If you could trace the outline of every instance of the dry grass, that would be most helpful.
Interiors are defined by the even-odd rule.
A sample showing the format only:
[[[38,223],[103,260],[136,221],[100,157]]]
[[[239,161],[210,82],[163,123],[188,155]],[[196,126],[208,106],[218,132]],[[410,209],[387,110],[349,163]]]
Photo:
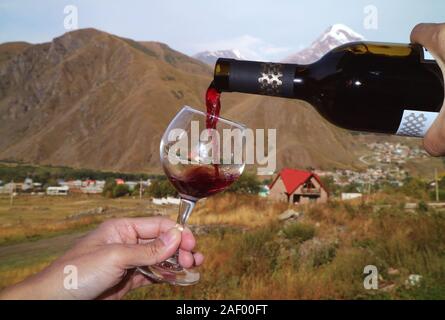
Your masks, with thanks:
[[[95,196],[77,195],[65,197],[30,196],[22,195],[15,198],[13,206],[10,206],[9,198],[4,196],[0,197],[0,245],[15,243],[23,241],[30,241],[72,232],[77,232],[90,229],[105,220],[112,217],[149,216],[153,214],[175,212],[175,208],[168,208],[160,209],[152,206],[149,199],[144,199],[140,200],[127,197],[118,199],[108,199],[101,196]],[[101,207],[104,213],[98,214],[90,214],[87,212]]]
[[[255,218],[263,216],[262,212],[254,213],[261,204],[253,199],[243,199],[224,196],[204,205],[199,213],[215,210],[221,201],[221,208],[228,208],[228,215],[220,214],[203,221],[219,222],[228,224],[243,225],[250,219],[255,228],[242,232],[233,231],[222,235],[208,235],[199,238],[200,247],[207,257],[205,265],[201,268],[203,280],[194,288],[174,288],[164,285],[138,290],[128,295],[128,299],[406,299],[445,299],[445,236],[443,232],[445,225],[445,215],[432,211],[424,213],[409,213],[399,210],[400,204],[381,210],[375,210],[373,204],[331,202],[327,204],[303,208],[304,218],[295,223],[284,224],[277,222],[276,217],[283,207],[276,211],[266,211],[265,219]],[[377,265],[381,277],[379,285],[382,290],[374,291],[365,290],[363,284],[364,277],[363,270],[366,265]],[[419,286],[409,288],[404,284],[410,274],[420,274],[424,278]],[[248,215],[249,219],[233,217],[229,209],[234,201],[243,201],[237,212]],[[399,270],[397,275],[387,274],[390,268]],[[198,222],[206,218],[196,217]],[[241,212],[240,207],[247,208]]]
[[[201,269],[202,279],[197,286],[186,288],[158,285],[140,289],[129,294],[126,299],[378,299],[445,299],[445,215],[434,211],[411,213],[403,211],[403,199],[391,200],[391,206],[376,209],[375,204],[386,203],[387,199],[378,196],[369,200],[368,204],[332,202],[322,205],[300,208],[304,215],[298,222],[279,222],[277,216],[289,207],[285,204],[269,202],[261,198],[235,195],[221,195],[199,204],[191,219],[191,223],[218,226],[209,228],[209,233],[197,236],[199,248],[205,255],[207,259]],[[44,267],[55,256],[44,252],[40,259],[0,266],[0,287],[16,282]],[[363,270],[366,265],[376,265],[381,275],[380,291],[368,291],[363,288]],[[419,274],[423,277],[420,286],[406,287],[405,282],[410,274]],[[396,275],[387,272],[390,268],[399,270]]]
[[[198,204],[189,221],[190,224],[207,225],[226,225],[250,227],[256,227],[269,224],[271,221],[275,221],[278,215],[288,208],[288,204],[277,202],[272,202],[266,199],[253,196],[230,194],[223,194],[206,200]]]

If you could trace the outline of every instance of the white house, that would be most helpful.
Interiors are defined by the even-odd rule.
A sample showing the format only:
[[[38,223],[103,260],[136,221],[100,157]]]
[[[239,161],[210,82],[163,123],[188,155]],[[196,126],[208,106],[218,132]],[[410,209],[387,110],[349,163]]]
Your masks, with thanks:
[[[64,196],[68,195],[69,189],[69,187],[67,186],[63,186],[59,187],[48,187],[46,191],[47,195],[54,195],[58,196],[60,195]]]
[[[135,190],[136,186],[137,186],[141,183],[134,181],[126,181],[125,183],[128,187],[130,191],[131,191]]]
[[[343,201],[347,201],[357,199],[362,198],[362,193],[342,193],[341,198]]]

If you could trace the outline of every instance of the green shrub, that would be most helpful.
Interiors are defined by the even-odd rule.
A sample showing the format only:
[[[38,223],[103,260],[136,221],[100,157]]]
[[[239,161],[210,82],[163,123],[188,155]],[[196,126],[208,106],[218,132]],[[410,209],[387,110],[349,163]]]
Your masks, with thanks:
[[[260,273],[269,272],[275,268],[277,264],[277,259],[280,246],[274,239],[278,229],[276,225],[272,225],[267,227],[247,233],[242,236],[234,253],[232,262],[233,270],[237,270],[236,274],[255,273]]]
[[[439,189],[439,201],[444,201],[445,199],[445,189]],[[432,201],[435,201],[436,199],[436,191],[430,191],[429,195],[429,199]]]
[[[260,182],[254,174],[247,173],[243,173],[237,181],[235,181],[227,191],[230,192],[244,194],[257,194],[260,192],[261,188],[261,184]]]
[[[148,195],[155,198],[162,198],[170,196],[177,196],[177,193],[178,194],[176,190],[168,180],[164,179],[160,180],[156,180],[152,181],[151,185],[148,187],[147,192]]]
[[[296,223],[294,223],[287,226],[283,229],[283,233],[286,238],[296,240],[300,243],[304,242],[311,239],[315,236],[315,229],[313,225]]]
[[[428,204],[424,201],[420,201],[418,204],[418,210],[419,212],[423,212],[423,213],[428,211],[429,209]]]
[[[124,196],[129,194],[129,186],[125,184],[118,184],[120,185],[116,185],[113,190],[113,198],[116,198]]]
[[[72,180],[81,179],[104,180],[108,178],[121,178],[125,180],[153,179],[159,177],[155,175],[115,172],[99,171],[88,169],[51,166],[51,165],[40,166],[28,165],[20,163],[15,163],[5,164],[5,160],[0,163],[0,180],[8,182],[12,180],[17,182],[22,181],[27,177],[32,178],[35,182],[39,182],[44,185],[48,183],[50,179],[57,180],[57,179]]]
[[[410,177],[404,181],[404,185],[400,189],[403,194],[410,197],[417,198],[426,198],[427,196],[428,184],[424,181],[420,179],[416,178]]]
[[[115,179],[107,179],[107,180],[104,186],[102,193],[102,195],[106,197],[111,198],[114,196],[113,193],[114,189],[116,186],[116,184]]]
[[[331,195],[339,196],[338,195],[342,192],[340,192],[341,190],[340,189],[336,184],[333,177],[331,176],[325,176],[320,178],[324,186]]]

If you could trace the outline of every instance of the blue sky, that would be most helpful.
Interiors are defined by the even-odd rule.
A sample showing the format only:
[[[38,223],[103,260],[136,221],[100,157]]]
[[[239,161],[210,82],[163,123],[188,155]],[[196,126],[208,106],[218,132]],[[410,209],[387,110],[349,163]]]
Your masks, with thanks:
[[[88,0],[0,0],[0,43],[20,40],[34,43],[45,42],[65,32],[63,21],[65,17],[64,10],[65,5],[75,5],[78,9],[78,20],[79,28],[92,27],[137,40],[154,40],[166,43],[172,47],[187,54],[191,54],[207,49],[211,50],[236,48],[248,55],[259,55],[255,58],[270,59],[277,59],[299,50],[308,45],[329,26],[336,23],[344,23],[370,40],[394,42],[408,42],[411,28],[419,22],[445,22],[445,1],[441,0],[276,0],[228,0],[224,1],[204,0]],[[364,24],[365,15],[364,8],[372,4],[378,11],[378,29],[365,29]]]

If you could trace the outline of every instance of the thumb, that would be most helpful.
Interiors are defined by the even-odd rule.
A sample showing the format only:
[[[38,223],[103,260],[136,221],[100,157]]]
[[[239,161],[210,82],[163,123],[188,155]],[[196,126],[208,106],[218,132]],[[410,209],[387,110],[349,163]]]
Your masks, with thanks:
[[[146,244],[128,245],[124,246],[121,252],[120,261],[124,266],[126,268],[130,268],[142,266],[153,265],[164,261],[174,255],[181,242],[181,233],[177,228],[173,228],[162,234],[157,238]]]
[[[444,67],[443,61],[444,55],[444,47],[443,43],[445,39],[445,24],[422,23],[415,26],[411,33],[411,42],[420,44],[429,50],[430,52],[435,58],[441,67]]]
[[[438,64],[440,66],[445,78],[445,48],[444,44],[445,38],[445,24],[439,24],[424,23],[416,25],[411,34],[411,42],[418,43],[427,48],[434,57],[435,57]],[[433,156],[440,156],[445,155],[445,109],[443,106],[438,118],[437,118],[424,138],[423,144],[426,151]]]
[[[437,36],[440,29],[441,29],[439,24],[427,23],[420,23],[413,28],[410,38],[413,43],[418,43],[424,46],[431,48],[435,46],[438,40]]]

